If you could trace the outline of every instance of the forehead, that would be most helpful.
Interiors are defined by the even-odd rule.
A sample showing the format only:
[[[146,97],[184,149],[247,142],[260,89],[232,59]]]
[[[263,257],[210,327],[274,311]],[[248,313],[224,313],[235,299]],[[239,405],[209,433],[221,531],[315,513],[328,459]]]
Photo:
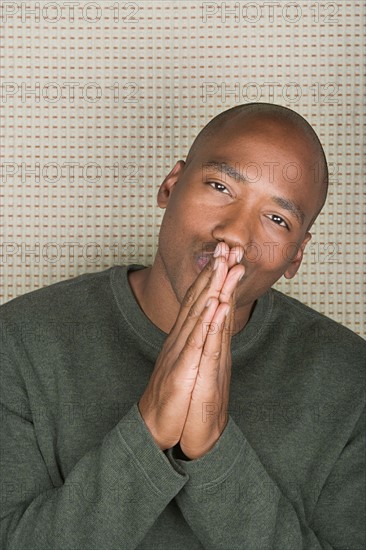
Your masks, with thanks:
[[[250,172],[261,173],[264,177],[267,172],[271,174],[275,172],[284,176],[283,184],[295,179],[300,184],[311,185],[312,173],[314,172],[315,156],[304,141],[295,134],[280,132],[282,133],[259,130],[248,130],[239,132],[234,130],[230,132],[217,132],[203,143],[195,159],[197,167],[209,166],[214,170],[216,163],[223,163],[234,168],[233,173],[246,173]],[[280,177],[276,183],[281,183]],[[227,170],[226,175],[230,176]]]
[[[271,119],[263,118],[259,120],[248,120],[245,125],[239,121],[232,121],[217,127],[202,141],[193,162],[197,171],[201,170],[204,178],[208,174],[219,177],[221,181],[228,181],[232,179],[245,183],[249,183],[251,187],[258,185],[267,192],[281,191],[281,195],[298,202],[311,217],[316,210],[320,185],[316,180],[316,153],[312,145],[303,133],[292,124],[281,124]]]

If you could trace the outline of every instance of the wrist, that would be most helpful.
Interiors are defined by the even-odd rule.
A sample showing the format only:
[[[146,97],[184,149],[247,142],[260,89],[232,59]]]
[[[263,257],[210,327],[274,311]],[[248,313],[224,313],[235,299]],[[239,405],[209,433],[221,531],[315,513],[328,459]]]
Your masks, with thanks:
[[[179,441],[172,449],[172,455],[174,459],[179,459],[187,461],[191,461],[193,459],[191,459],[185,455],[181,448]]]

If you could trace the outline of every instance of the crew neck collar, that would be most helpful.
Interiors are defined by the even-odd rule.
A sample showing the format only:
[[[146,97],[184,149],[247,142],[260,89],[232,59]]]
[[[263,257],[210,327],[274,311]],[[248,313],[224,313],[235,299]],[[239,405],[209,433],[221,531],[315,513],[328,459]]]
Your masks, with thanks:
[[[112,289],[119,309],[125,321],[136,336],[156,350],[160,350],[167,336],[167,334],[157,327],[145,314],[140,307],[134,295],[128,280],[128,272],[146,268],[146,266],[139,264],[131,264],[127,266],[114,266],[111,270],[110,277]],[[273,291],[270,289],[257,299],[257,300],[249,321],[241,331],[232,336],[231,347],[233,357],[237,353],[241,352],[251,346],[261,335],[264,329],[268,328],[269,320],[273,307]]]

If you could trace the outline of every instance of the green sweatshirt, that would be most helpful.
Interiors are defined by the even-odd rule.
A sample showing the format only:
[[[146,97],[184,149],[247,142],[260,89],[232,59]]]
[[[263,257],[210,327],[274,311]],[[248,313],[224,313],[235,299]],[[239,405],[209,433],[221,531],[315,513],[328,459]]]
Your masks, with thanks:
[[[365,549],[365,411],[364,404],[366,344],[359,336],[294,299],[272,289],[259,298],[248,325],[232,339],[232,374],[228,424],[215,446],[202,458],[190,461],[182,460],[177,449],[159,450],[140,415],[137,404],[147,384],[166,335],[151,323],[138,306],[128,284],[126,267],[117,266],[98,273],[83,275],[21,296],[1,306],[1,421],[1,548],[12,550],[129,550],[193,550],[197,549],[230,550]],[[204,404],[202,422],[213,412],[212,404]]]

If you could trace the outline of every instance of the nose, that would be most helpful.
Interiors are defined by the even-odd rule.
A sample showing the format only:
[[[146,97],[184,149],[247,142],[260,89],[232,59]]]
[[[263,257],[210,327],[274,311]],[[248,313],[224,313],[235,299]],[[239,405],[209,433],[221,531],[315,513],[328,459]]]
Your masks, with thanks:
[[[231,248],[238,245],[245,249],[246,247],[251,241],[253,237],[251,223],[249,213],[245,214],[242,210],[236,209],[226,213],[225,217],[222,217],[215,227],[212,233],[213,238],[218,241],[224,241]]]

